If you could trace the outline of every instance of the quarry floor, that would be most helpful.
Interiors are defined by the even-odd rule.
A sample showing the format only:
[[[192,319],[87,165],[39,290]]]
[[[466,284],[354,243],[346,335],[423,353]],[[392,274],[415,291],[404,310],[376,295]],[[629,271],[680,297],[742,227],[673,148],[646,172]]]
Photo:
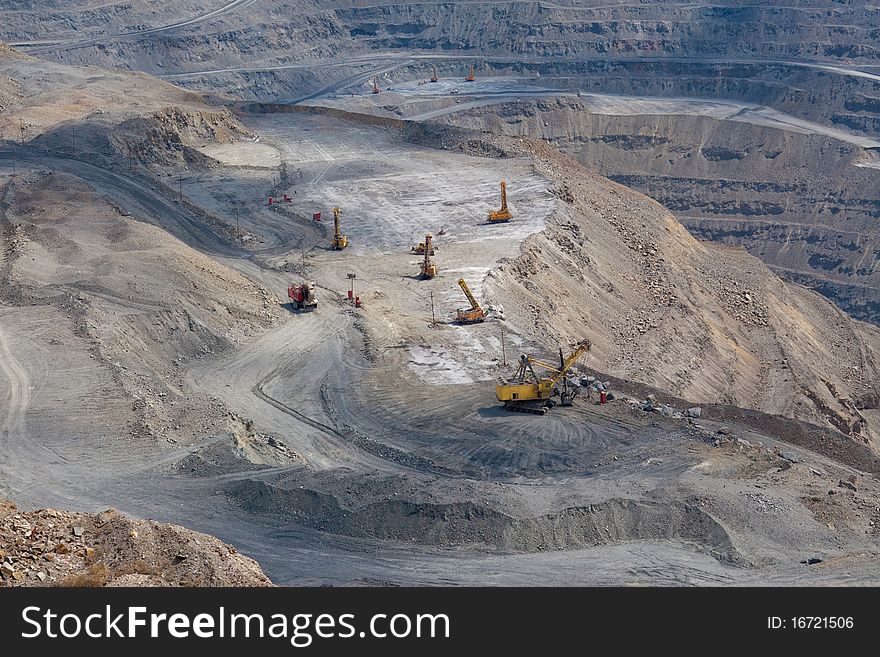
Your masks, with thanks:
[[[214,534],[253,558],[279,584],[628,584],[738,584],[875,583],[877,485],[867,476],[856,491],[838,487],[839,480],[864,473],[734,423],[688,422],[635,410],[621,400],[602,407],[584,397],[543,417],[504,413],[495,400],[493,380],[519,352],[530,348],[503,319],[503,300],[493,298],[487,280],[500,258],[516,257],[521,241],[542,228],[556,201],[547,183],[526,161],[481,159],[403,143],[377,127],[307,114],[270,114],[246,118],[258,140],[204,148],[223,165],[179,180],[186,199],[240,226],[244,238],[232,242],[207,229],[189,209],[141,181],[71,160],[39,154],[0,152],[0,178],[7,183],[14,159],[21,177],[47,169],[77,177],[140,221],[161,226],[193,248],[268,288],[278,299],[278,322],[233,348],[180,361],[181,386],[206,409],[182,421],[195,438],[186,444],[137,440],[122,430],[129,410],[82,340],[54,317],[51,305],[0,305],[1,491],[23,506],[109,507]],[[203,428],[215,406],[244,419],[282,445],[281,454],[243,457],[228,434]],[[490,322],[456,327],[448,322],[465,301],[455,282],[462,276],[492,311]],[[305,279],[317,281],[320,308],[314,313],[293,313],[284,303],[287,285]],[[430,282],[417,280],[419,257],[409,251],[429,231],[437,236],[439,276]],[[517,220],[506,226],[485,225],[485,213],[497,206],[499,180],[512,181],[510,202]],[[341,253],[329,249],[328,220],[338,204],[351,246]],[[134,316],[146,310],[138,299],[117,297],[93,301]],[[364,307],[356,310],[346,300],[350,272]],[[274,179],[280,161],[288,174],[280,184]],[[268,205],[272,192],[293,202]],[[801,563],[819,554],[821,564]]]

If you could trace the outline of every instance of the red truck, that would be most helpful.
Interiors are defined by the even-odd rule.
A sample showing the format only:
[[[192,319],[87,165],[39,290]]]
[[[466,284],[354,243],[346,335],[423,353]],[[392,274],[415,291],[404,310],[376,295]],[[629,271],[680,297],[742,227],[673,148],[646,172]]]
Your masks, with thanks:
[[[306,282],[299,285],[290,285],[288,288],[288,295],[291,300],[291,304],[295,310],[299,310],[310,311],[316,309],[318,304],[315,295],[315,284],[312,282]]]

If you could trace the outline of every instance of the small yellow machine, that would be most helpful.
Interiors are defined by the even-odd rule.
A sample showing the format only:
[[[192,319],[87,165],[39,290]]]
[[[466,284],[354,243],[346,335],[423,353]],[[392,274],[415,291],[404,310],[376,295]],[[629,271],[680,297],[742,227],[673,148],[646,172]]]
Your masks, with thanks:
[[[418,245],[411,248],[412,252],[419,255],[424,255],[426,251],[426,242],[419,242]],[[438,248],[437,246],[432,243],[430,250],[429,255],[434,255]]]
[[[472,293],[464,278],[458,280],[458,284],[461,288],[471,305],[470,309],[458,309],[457,312],[455,322],[462,324],[468,324],[479,323],[485,321],[486,313],[481,307]]]
[[[339,207],[333,207],[334,219],[334,236],[332,240],[332,248],[336,250],[341,250],[347,247],[348,243],[347,236],[341,233],[340,226],[340,217],[341,211]]]
[[[432,242],[433,236],[431,233],[426,234],[424,243],[425,247],[424,258],[420,268],[420,277],[423,279],[432,279],[437,275],[438,271],[437,265],[430,257],[434,250]]]
[[[501,208],[497,211],[490,211],[488,214],[488,221],[491,223],[505,223],[510,221],[512,217],[507,205],[506,181],[501,181]]]
[[[567,374],[573,364],[591,348],[590,340],[582,340],[575,347],[573,352],[565,359],[561,347],[559,353],[560,362],[557,366],[523,354],[520,358],[520,365],[512,380],[499,378],[496,387],[496,398],[504,404],[504,408],[511,411],[524,412],[543,415],[548,409],[556,405],[555,396],[560,397],[559,405],[571,406],[579,388],[573,383],[569,382]],[[539,377],[534,370],[535,365],[545,368],[550,374]]]

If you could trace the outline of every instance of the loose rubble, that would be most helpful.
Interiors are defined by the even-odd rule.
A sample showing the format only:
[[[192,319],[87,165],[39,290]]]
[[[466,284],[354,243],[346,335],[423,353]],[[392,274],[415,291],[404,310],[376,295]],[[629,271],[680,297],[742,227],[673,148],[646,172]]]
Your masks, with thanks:
[[[112,509],[98,514],[72,513],[48,508],[30,512],[19,511],[13,503],[0,500],[0,586],[84,586],[89,587],[134,584],[138,586],[271,586],[270,581],[255,562],[215,538],[173,525],[131,519]]]

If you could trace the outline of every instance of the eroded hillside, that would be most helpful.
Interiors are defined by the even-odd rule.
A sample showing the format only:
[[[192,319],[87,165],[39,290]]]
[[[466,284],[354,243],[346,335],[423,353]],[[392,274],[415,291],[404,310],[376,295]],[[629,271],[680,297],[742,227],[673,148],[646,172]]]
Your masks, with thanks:
[[[522,257],[503,263],[491,278],[509,320],[549,346],[558,341],[574,341],[584,334],[592,338],[599,368],[620,377],[641,381],[694,400],[732,404],[831,424],[845,433],[876,446],[880,331],[852,320],[819,295],[779,279],[758,260],[738,250],[695,241],[666,209],[628,189],[602,180],[540,142],[529,140],[518,146],[537,156],[537,169],[555,181],[560,202],[547,230],[524,242]]]
[[[880,323],[880,234],[880,171],[873,165],[880,143],[834,133],[822,134],[816,125],[787,125],[771,113],[744,106],[690,102],[667,102],[604,96],[595,98],[559,98],[474,108],[442,118],[449,123],[488,130],[499,134],[541,137],[589,168],[649,195],[671,211],[697,237],[745,247],[781,275],[819,291],[858,319]]]

